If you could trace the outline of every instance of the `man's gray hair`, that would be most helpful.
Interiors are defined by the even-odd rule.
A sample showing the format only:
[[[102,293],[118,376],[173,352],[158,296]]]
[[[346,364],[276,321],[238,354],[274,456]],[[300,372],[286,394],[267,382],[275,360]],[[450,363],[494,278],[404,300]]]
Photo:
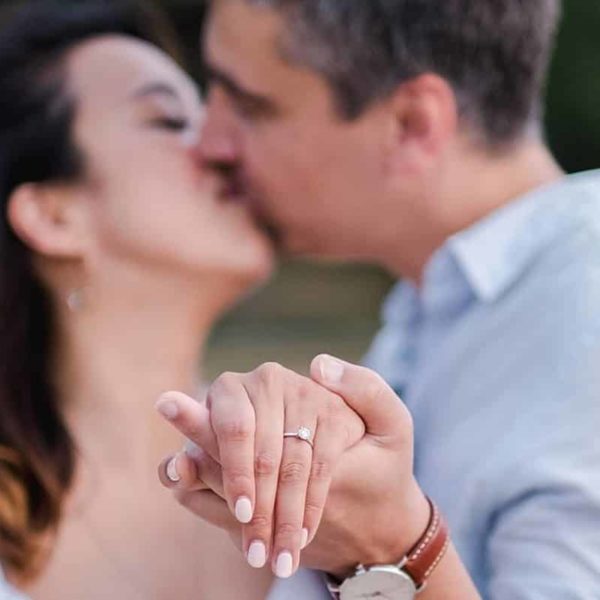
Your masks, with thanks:
[[[314,69],[324,76],[331,86],[341,115],[348,119],[356,118],[372,103],[387,96],[401,83],[426,72],[438,73],[450,83],[458,100],[461,117],[480,132],[489,143],[496,145],[512,141],[540,119],[544,84],[560,12],[560,0],[245,0],[252,4],[266,6],[281,11],[287,24],[287,33],[282,41],[287,57],[295,62]]]

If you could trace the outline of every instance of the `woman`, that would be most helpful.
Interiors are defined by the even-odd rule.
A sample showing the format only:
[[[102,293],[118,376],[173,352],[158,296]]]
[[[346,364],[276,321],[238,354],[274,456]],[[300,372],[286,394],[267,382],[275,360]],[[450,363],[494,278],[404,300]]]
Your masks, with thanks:
[[[79,3],[76,9],[44,2],[16,15],[0,34],[0,183],[0,559],[8,579],[35,599],[81,599],[264,598],[271,581],[267,572],[252,571],[226,537],[181,510],[157,487],[154,464],[181,440],[154,415],[153,400],[164,389],[196,390],[203,345],[215,320],[246,291],[269,275],[272,264],[271,248],[240,206],[226,202],[226,191],[215,175],[206,171],[192,152],[202,115],[195,86],[166,53],[147,16],[106,3]]]

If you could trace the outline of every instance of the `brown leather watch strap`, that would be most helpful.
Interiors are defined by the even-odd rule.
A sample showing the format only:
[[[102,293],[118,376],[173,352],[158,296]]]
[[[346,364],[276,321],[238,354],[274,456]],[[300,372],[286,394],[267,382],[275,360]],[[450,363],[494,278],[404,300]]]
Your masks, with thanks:
[[[385,569],[391,567],[402,571],[409,576],[415,585],[417,592],[423,590],[429,578],[444,556],[448,548],[450,542],[448,526],[443,516],[436,505],[431,499],[427,497],[431,510],[430,518],[427,528],[421,537],[400,563],[396,565],[384,565]],[[334,599],[339,600],[344,582],[335,580],[332,576],[327,575],[327,588]],[[361,577],[361,575],[377,568],[376,566],[366,567],[360,564],[356,571],[354,577]]]
[[[423,588],[427,580],[444,556],[448,548],[450,540],[447,523],[437,506],[431,499],[427,498],[431,508],[431,515],[429,524],[423,535],[409,552],[402,566],[403,570],[409,575],[419,590]]]

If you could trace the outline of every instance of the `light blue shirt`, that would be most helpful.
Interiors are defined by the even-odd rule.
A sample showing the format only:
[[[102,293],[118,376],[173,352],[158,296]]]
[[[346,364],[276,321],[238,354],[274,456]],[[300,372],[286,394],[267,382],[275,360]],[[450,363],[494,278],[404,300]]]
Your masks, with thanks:
[[[422,488],[439,504],[449,520],[454,543],[485,600],[600,600],[600,171],[570,177],[513,202],[472,227],[449,239],[428,264],[421,289],[402,282],[394,289],[384,308],[384,326],[365,361],[379,372],[400,392],[415,420],[415,470]]]

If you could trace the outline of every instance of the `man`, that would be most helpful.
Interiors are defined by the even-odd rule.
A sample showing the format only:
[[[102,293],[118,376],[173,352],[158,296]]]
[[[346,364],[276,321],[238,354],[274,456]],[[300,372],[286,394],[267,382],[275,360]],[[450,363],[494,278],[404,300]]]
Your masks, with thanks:
[[[288,253],[377,262],[403,280],[385,306],[385,325],[368,356],[368,364],[381,373],[405,402],[415,422],[415,476],[420,488],[437,502],[450,523],[452,539],[481,596],[492,599],[591,599],[600,594],[600,448],[596,434],[600,416],[600,173],[565,178],[545,146],[541,134],[541,97],[559,11],[557,0],[216,0],[210,6],[205,41],[205,59],[211,79],[201,157],[229,173],[232,197],[242,197]],[[365,573],[350,574],[353,563],[395,564],[419,537],[401,528],[416,523],[423,532],[423,501],[402,469],[412,468],[412,433],[392,392],[367,371],[323,356],[313,366],[313,380],[341,396],[365,421],[368,436],[380,432],[379,445],[392,451],[353,462],[343,455],[335,472],[320,533],[301,555],[311,567],[333,572],[353,586]],[[421,598],[473,598],[474,591],[453,551],[430,562],[430,581]],[[268,366],[262,373],[230,378],[213,392],[212,407],[241,386],[262,391],[248,393],[260,423],[261,398],[270,396],[256,381],[276,381],[291,388],[304,385]],[[246,552],[261,535],[253,498],[247,515],[236,512],[229,469],[225,469],[223,497],[252,532],[244,534]],[[200,515],[230,529],[235,527],[192,493],[181,493],[181,501]],[[363,597],[412,598],[415,589],[386,596],[381,578]],[[280,565],[275,551],[274,566],[289,575],[298,562],[296,554]],[[343,539],[335,518],[354,531]],[[173,422],[192,436],[200,430],[184,423]],[[389,569],[397,583],[407,569]],[[388,488],[381,487],[380,473],[386,473]],[[391,533],[386,541],[381,522]]]

